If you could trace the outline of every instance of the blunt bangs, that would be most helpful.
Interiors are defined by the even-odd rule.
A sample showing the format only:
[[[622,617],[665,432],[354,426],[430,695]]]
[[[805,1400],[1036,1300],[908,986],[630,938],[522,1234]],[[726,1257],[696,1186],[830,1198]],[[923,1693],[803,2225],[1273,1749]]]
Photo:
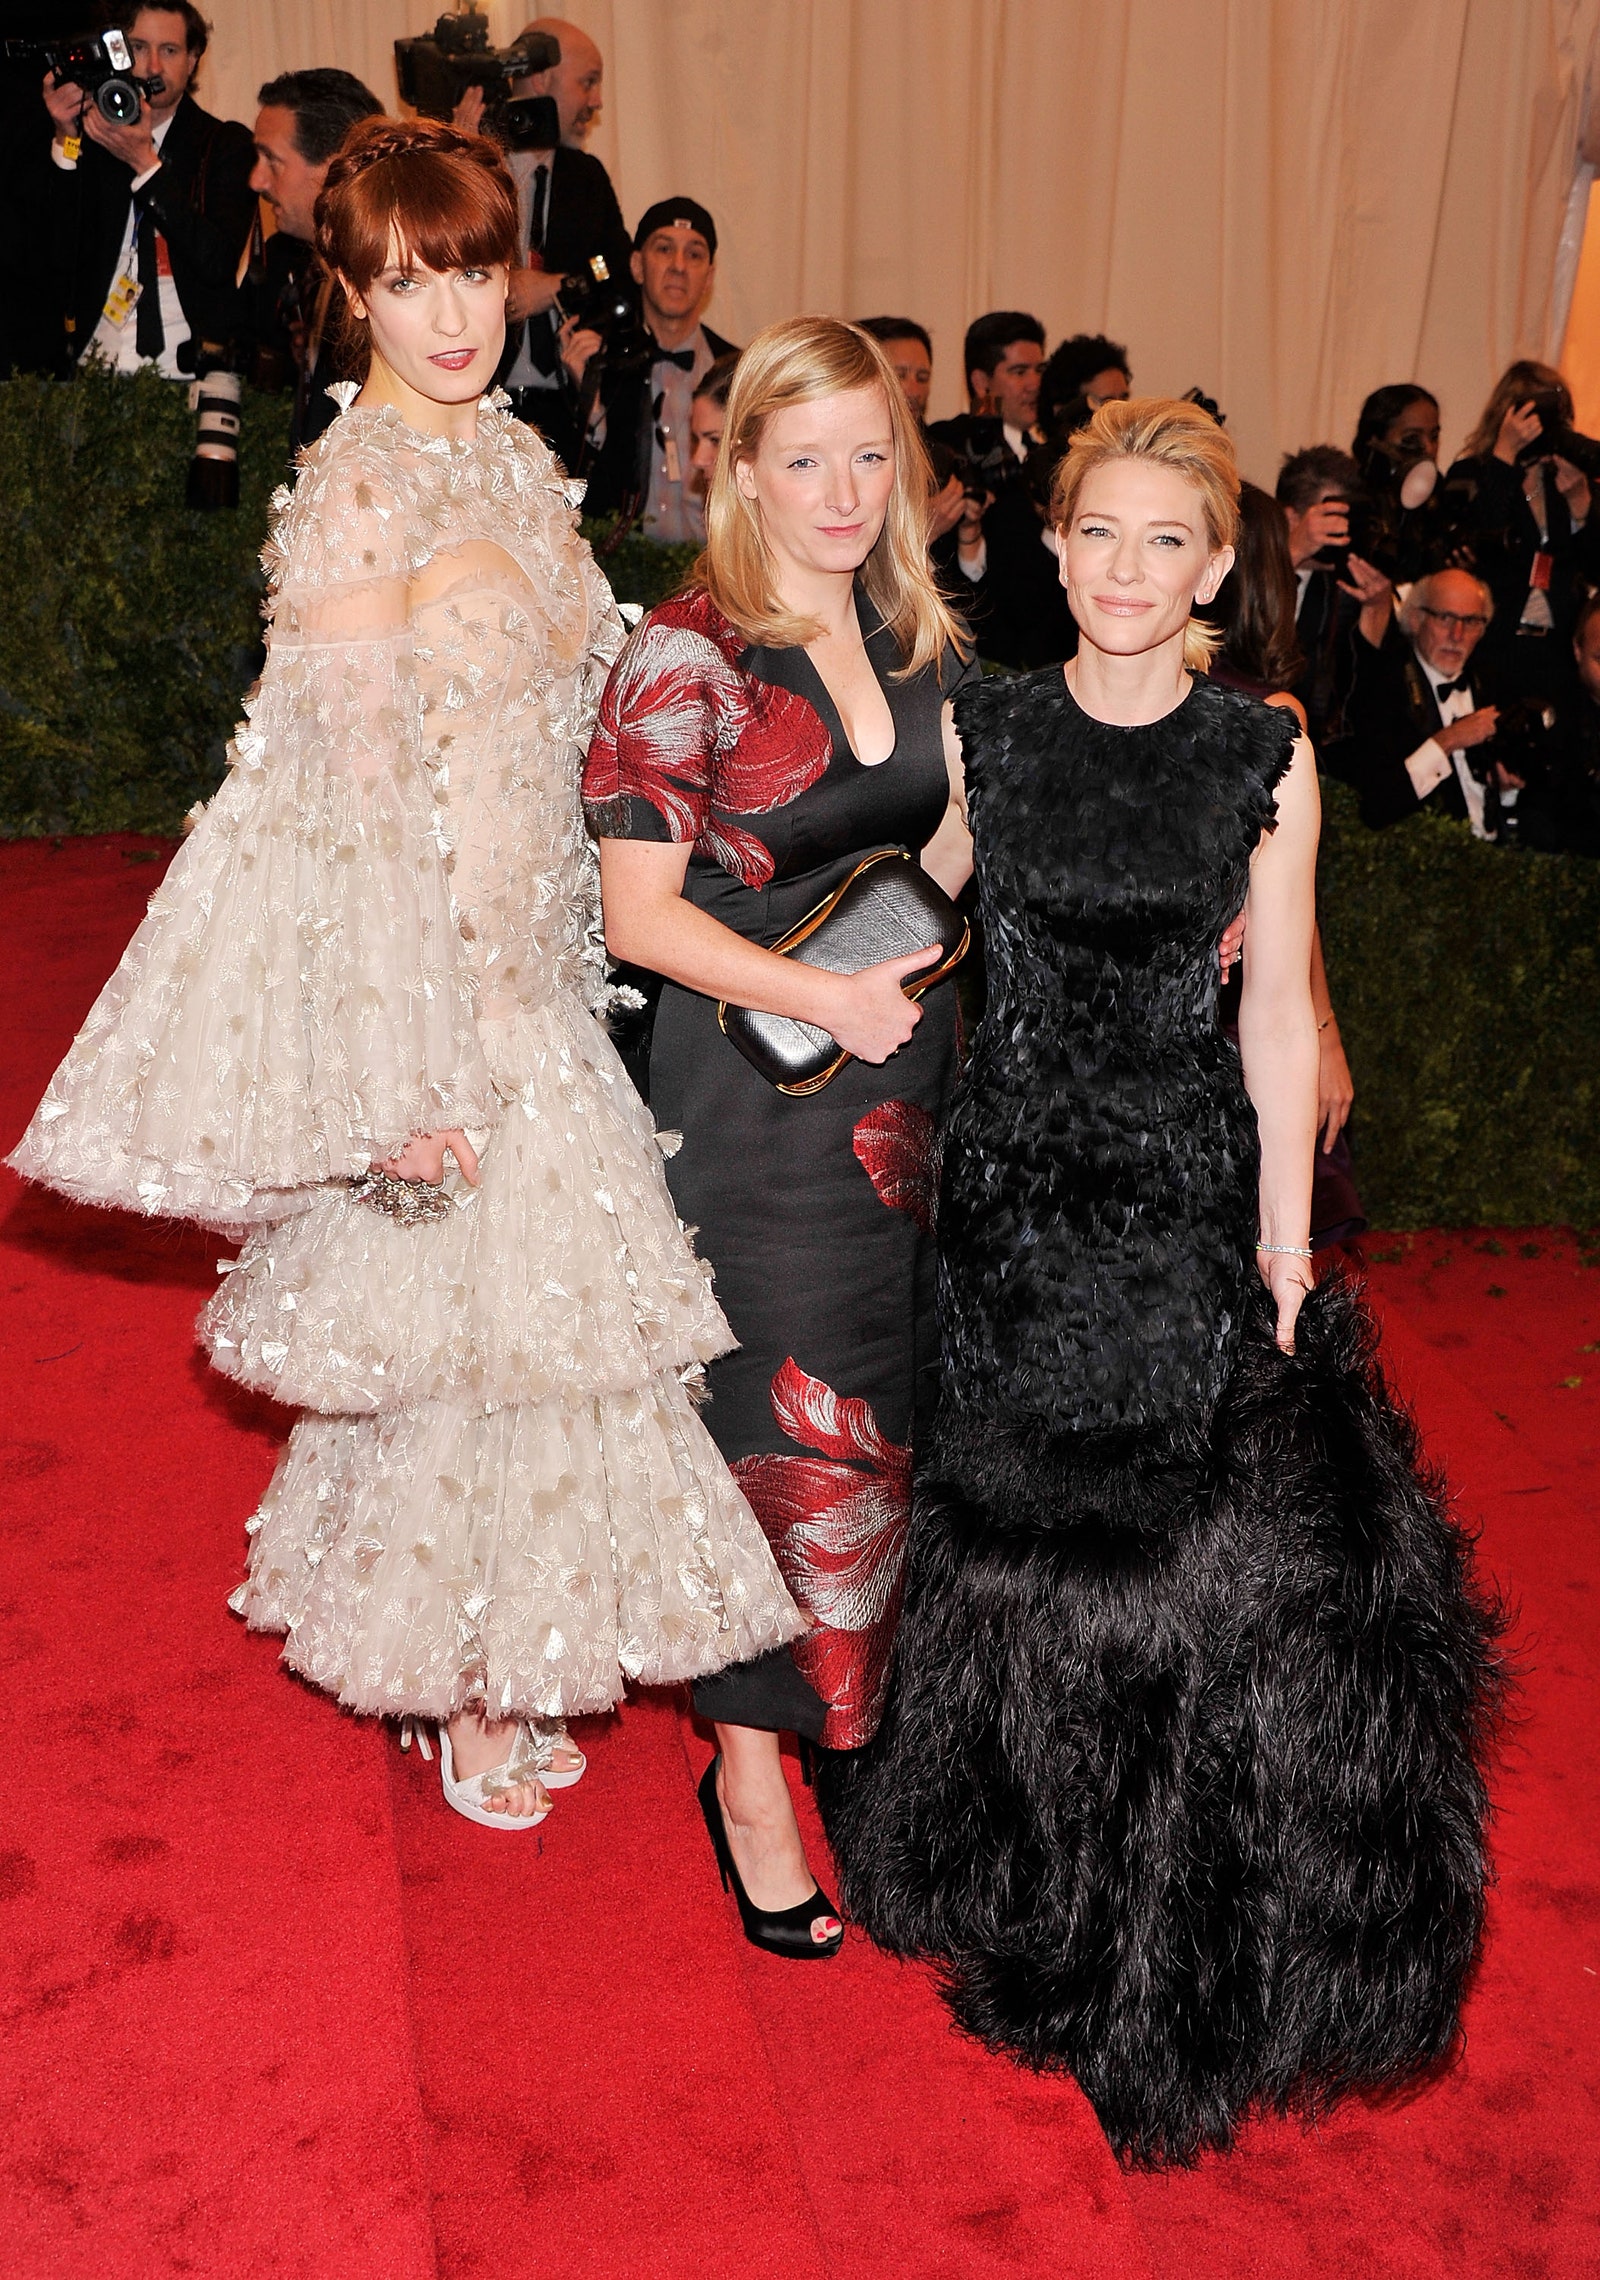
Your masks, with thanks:
[[[512,266],[520,246],[515,186],[497,148],[486,140],[427,122],[404,124],[377,118],[354,129],[335,158],[317,205],[317,247],[327,267],[344,275],[363,294],[390,262],[392,248],[404,268],[423,267],[441,273],[476,267]]]

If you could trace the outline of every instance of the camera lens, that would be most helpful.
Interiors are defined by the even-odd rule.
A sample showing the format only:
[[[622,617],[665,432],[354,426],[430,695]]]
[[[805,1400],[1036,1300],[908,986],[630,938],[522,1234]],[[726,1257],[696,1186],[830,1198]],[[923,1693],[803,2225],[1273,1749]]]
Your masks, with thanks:
[[[94,100],[102,116],[112,123],[124,125],[136,124],[141,116],[141,97],[136,87],[126,79],[111,77],[95,90]]]

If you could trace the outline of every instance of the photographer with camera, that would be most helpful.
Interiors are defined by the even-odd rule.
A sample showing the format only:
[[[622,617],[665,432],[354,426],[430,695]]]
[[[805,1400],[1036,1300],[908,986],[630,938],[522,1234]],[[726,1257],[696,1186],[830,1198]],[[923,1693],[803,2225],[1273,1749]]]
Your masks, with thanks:
[[[1509,723],[1491,693],[1497,688],[1478,651],[1494,614],[1494,600],[1484,580],[1460,568],[1444,568],[1415,582],[1381,648],[1361,655],[1347,704],[1347,770],[1359,793],[1363,822],[1378,829],[1426,811],[1466,820],[1479,838],[1510,837],[1505,825],[1526,779],[1507,765],[1503,748]]]
[[[191,0],[174,0],[172,5],[117,6],[101,40],[75,43],[78,52],[126,45],[139,98],[136,116],[109,115],[93,90],[112,74],[93,58],[80,78],[48,71],[42,93],[51,124],[53,227],[68,367],[91,353],[121,372],[149,363],[174,379],[195,367],[194,343],[231,344],[240,326],[236,279],[257,210],[250,182],[255,153],[244,125],[215,118],[189,92],[208,41],[208,26]],[[131,96],[117,111],[134,112]]]
[[[581,387],[594,357],[604,359],[590,424],[583,471],[589,476],[588,509],[592,514],[638,513],[642,536],[663,543],[704,543],[704,503],[691,484],[691,406],[697,385],[718,359],[738,351],[702,321],[715,284],[717,230],[710,212],[695,200],[676,195],[649,207],[636,228],[629,269],[640,295],[643,329],[635,338],[606,339],[581,324],[563,337],[563,361]]]
[[[1020,469],[1032,448],[1044,439],[1037,423],[1040,385],[1045,361],[1043,325],[1029,313],[1018,311],[989,311],[967,327],[963,352],[969,402],[968,412],[930,426],[927,434],[945,442],[971,465],[1008,477],[1008,463]]]
[[[975,504],[981,501],[981,536],[969,545],[964,524],[958,564],[971,590],[969,615],[981,654],[998,662],[1025,669],[1063,660],[1076,650],[1076,628],[1059,581],[1059,564],[1046,512],[1053,455],[1036,418],[1045,359],[1043,326],[1025,311],[995,311],[978,318],[967,330],[963,347],[970,408],[967,414],[929,426],[928,438],[951,449]]]
[[[272,209],[277,226],[247,281],[251,303],[251,377],[257,386],[278,388],[293,377],[295,397],[290,443],[290,461],[331,424],[339,409],[326,390],[335,381],[352,376],[342,358],[344,297],[315,254],[315,205],[332,159],[353,125],[384,110],[376,96],[353,74],[333,67],[283,73],[260,88],[254,134],[256,165],[249,185]]]
[[[1359,471],[1362,490],[1355,504],[1351,535],[1355,551],[1400,586],[1449,561],[1460,540],[1450,523],[1439,466],[1440,409],[1437,397],[1414,383],[1396,383],[1372,391],[1362,403],[1351,451]]]
[[[1340,748],[1346,705],[1358,661],[1357,640],[1376,651],[1389,631],[1393,605],[1393,581],[1351,548],[1351,509],[1365,497],[1359,466],[1352,456],[1331,445],[1315,445],[1284,456],[1274,493],[1284,514],[1296,587],[1295,631],[1304,662],[1291,690],[1306,711],[1309,733],[1326,767],[1341,774]]]
[[[506,142],[507,163],[517,187],[523,263],[511,272],[507,298],[507,347],[499,381],[509,394],[515,416],[536,427],[569,468],[576,469],[583,443],[583,428],[562,349],[580,327],[559,305],[572,277],[593,285],[597,261],[614,284],[623,280],[632,248],[616,195],[604,165],[583,147],[602,106],[603,60],[590,35],[564,18],[540,17],[524,26],[513,47],[551,54],[552,61],[509,81],[509,98],[527,112],[512,114],[509,132],[501,132],[482,85],[467,87],[456,103],[453,122],[469,132],[486,132]]]
[[[1469,547],[1474,565],[1493,591],[1496,613],[1487,659],[1505,692],[1542,699],[1556,698],[1572,686],[1571,636],[1588,587],[1600,582],[1600,520],[1592,512],[1591,477],[1600,480],[1600,444],[1574,433],[1572,395],[1558,370],[1535,361],[1522,359],[1503,373],[1462,456],[1452,465],[1444,487],[1444,511]]]

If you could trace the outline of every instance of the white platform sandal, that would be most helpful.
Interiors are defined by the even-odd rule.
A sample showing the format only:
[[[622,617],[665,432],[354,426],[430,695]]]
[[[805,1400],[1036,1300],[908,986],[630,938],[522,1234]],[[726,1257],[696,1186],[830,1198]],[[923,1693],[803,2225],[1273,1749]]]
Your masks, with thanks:
[[[536,1829],[552,1808],[546,1806],[542,1813],[490,1813],[487,1801],[536,1778],[542,1790],[572,1790],[588,1771],[588,1761],[561,1719],[546,1717],[521,1721],[510,1758],[485,1774],[476,1774],[468,1781],[456,1781],[456,1765],[447,1729],[440,1725],[440,1775],[445,1803],[489,1829]],[[433,1753],[422,1719],[401,1718],[401,1750],[414,1743],[431,1766]],[[569,1751],[578,1761],[563,1772],[553,1772],[557,1749]]]
[[[533,1813],[517,1815],[492,1809],[490,1800],[534,1780],[547,1790],[550,1785],[538,1766],[539,1740],[526,1723],[519,1724],[510,1756],[502,1765],[459,1781],[455,1777],[453,1753],[447,1726],[438,1727],[442,1788],[446,1803],[455,1811],[482,1827],[520,1833],[539,1826],[553,1808],[549,1802]],[[401,1748],[410,1749],[414,1737],[421,1755],[430,1762],[433,1754],[422,1722],[409,1718],[402,1723]],[[565,1777],[568,1782],[580,1777],[581,1773]]]

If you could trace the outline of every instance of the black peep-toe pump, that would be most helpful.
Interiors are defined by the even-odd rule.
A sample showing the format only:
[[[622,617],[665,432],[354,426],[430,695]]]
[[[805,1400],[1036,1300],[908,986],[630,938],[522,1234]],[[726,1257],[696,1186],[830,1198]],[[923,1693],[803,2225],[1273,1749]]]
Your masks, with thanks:
[[[812,1938],[811,1925],[820,1916],[838,1916],[831,1902],[818,1886],[810,1899],[780,1912],[765,1912],[755,1907],[746,1891],[731,1850],[716,1785],[720,1756],[713,1758],[699,1784],[698,1797],[725,1891],[733,1890],[746,1938],[754,1945],[774,1955],[799,1959],[824,1959],[837,1955],[843,1942],[843,1927],[825,1943]]]

